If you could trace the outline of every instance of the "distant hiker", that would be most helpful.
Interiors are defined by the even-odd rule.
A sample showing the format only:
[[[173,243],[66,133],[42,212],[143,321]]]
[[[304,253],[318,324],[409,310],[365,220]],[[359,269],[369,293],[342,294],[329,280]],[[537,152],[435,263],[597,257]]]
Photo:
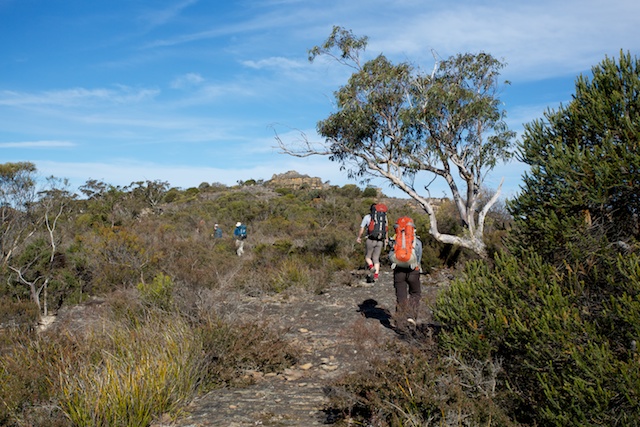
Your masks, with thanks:
[[[365,247],[365,261],[369,270],[370,274],[367,279],[375,282],[379,278],[380,262],[380,255],[388,240],[388,236],[387,209],[386,205],[380,203],[370,205],[370,212],[364,216],[361,222],[359,232],[356,241],[361,244],[361,239],[366,230],[367,237]]]
[[[396,327],[403,329],[407,326],[416,326],[419,310],[419,304],[421,299],[420,266],[423,248],[422,243],[416,233],[412,218],[406,217],[399,217],[394,226],[396,232],[392,241],[389,259],[392,264],[396,297]]]
[[[213,237],[216,238],[222,238],[223,236],[223,232],[222,230],[217,223],[215,224],[214,225],[214,230]]]
[[[244,252],[244,241],[247,237],[247,233],[246,226],[240,222],[237,222],[235,228],[234,233],[236,248],[236,252],[238,256],[242,256]]]

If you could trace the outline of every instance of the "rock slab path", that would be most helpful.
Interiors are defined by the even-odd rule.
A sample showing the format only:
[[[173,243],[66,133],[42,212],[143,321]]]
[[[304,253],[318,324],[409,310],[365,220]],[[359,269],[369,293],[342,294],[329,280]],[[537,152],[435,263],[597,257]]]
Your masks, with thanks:
[[[395,309],[395,297],[391,272],[381,272],[380,280],[372,285],[359,278],[351,285],[332,285],[321,294],[283,300],[272,297],[251,299],[234,308],[243,319],[259,318],[284,331],[286,337],[303,349],[298,364],[278,375],[265,375],[255,372],[248,372],[254,379],[254,383],[246,387],[215,390],[194,400],[186,410],[186,414],[177,420],[162,420],[151,427],[198,427],[293,426],[306,427],[333,424],[332,415],[325,411],[331,382],[364,366],[376,357],[385,357],[385,344],[392,340],[404,340],[406,336],[397,332],[392,326],[391,315]],[[423,301],[439,288],[428,280],[423,280]],[[422,311],[429,311],[423,303]]]

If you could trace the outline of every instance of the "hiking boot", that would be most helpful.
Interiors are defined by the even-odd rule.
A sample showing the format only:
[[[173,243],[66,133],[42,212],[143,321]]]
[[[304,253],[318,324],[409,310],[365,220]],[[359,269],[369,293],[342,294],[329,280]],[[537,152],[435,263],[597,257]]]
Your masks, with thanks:
[[[379,279],[379,275],[378,273],[374,273],[373,278],[373,280],[374,282],[378,280]]]

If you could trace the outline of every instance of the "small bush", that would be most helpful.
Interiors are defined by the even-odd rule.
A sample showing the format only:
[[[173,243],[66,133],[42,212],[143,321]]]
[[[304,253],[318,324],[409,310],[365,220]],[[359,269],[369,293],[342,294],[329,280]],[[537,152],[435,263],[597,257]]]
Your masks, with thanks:
[[[167,310],[171,307],[172,303],[173,282],[171,278],[163,273],[159,273],[153,280],[151,283],[143,283],[145,282],[138,283],[137,287],[143,300],[152,306],[162,309]]]
[[[60,413],[44,408],[51,408],[51,402],[55,400],[57,392],[55,381],[62,356],[73,359],[72,349],[66,346],[66,337],[57,338],[49,336],[36,334],[35,331],[24,328],[13,328],[0,331],[0,393],[0,426],[37,425],[62,426],[66,424]],[[35,422],[31,425],[27,420],[31,420]]]
[[[468,264],[463,278],[453,283],[448,291],[438,297],[434,318],[445,326],[438,339],[445,351],[458,351],[466,361],[502,359],[505,374],[499,386],[509,394],[514,416],[527,424],[569,426],[602,425],[634,425],[634,420],[640,419],[640,366],[631,351],[631,341],[640,335],[640,260],[634,255],[595,272],[583,264],[579,270],[562,271],[543,262],[538,255],[530,255],[523,259],[502,254],[496,257],[495,269],[479,261]]]
[[[367,187],[362,193],[362,197],[369,198],[374,198],[378,196],[378,190],[374,187]]]
[[[291,287],[308,288],[311,283],[312,275],[308,266],[294,258],[286,258],[279,264],[278,268],[273,270],[271,280],[272,290],[278,293],[280,293]]]
[[[298,350],[294,348],[276,332],[268,328],[266,324],[255,322],[247,322],[232,326],[218,318],[203,319],[198,329],[203,345],[204,369],[201,375],[201,386],[206,390],[227,385],[240,385],[252,380],[244,375],[247,371],[257,371],[265,373],[282,371],[296,362],[298,354]]]
[[[83,359],[66,365],[61,369],[59,378],[61,392],[60,405],[76,426],[148,426],[154,418],[164,413],[175,411],[191,399],[196,389],[201,349],[198,339],[187,324],[174,317],[165,322],[157,315],[154,319],[135,328],[124,326],[113,328],[110,335],[102,336],[96,331],[88,337],[88,345],[101,350],[90,355],[90,359]]]
[[[29,300],[25,300],[15,301],[8,297],[2,297],[0,300],[0,321],[4,327],[13,326],[25,326],[34,325],[39,317],[38,308],[36,304]]]
[[[385,426],[516,426],[499,406],[495,384],[501,368],[499,363],[490,362],[467,365],[454,355],[439,359],[431,358],[424,348],[400,346],[389,350],[398,356],[391,360],[371,362],[370,369],[346,376],[333,384],[328,410],[351,424]]]

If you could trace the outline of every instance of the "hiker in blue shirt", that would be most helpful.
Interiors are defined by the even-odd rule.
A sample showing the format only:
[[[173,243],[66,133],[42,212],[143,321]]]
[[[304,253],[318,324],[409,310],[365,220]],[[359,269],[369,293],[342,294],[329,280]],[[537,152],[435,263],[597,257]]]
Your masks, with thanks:
[[[235,228],[234,233],[236,248],[236,252],[238,256],[242,256],[244,252],[244,241],[247,237],[246,226],[240,222],[237,222]]]
[[[222,230],[217,223],[215,224],[214,225],[214,230],[213,237],[216,238],[222,238],[223,236],[223,232]]]

